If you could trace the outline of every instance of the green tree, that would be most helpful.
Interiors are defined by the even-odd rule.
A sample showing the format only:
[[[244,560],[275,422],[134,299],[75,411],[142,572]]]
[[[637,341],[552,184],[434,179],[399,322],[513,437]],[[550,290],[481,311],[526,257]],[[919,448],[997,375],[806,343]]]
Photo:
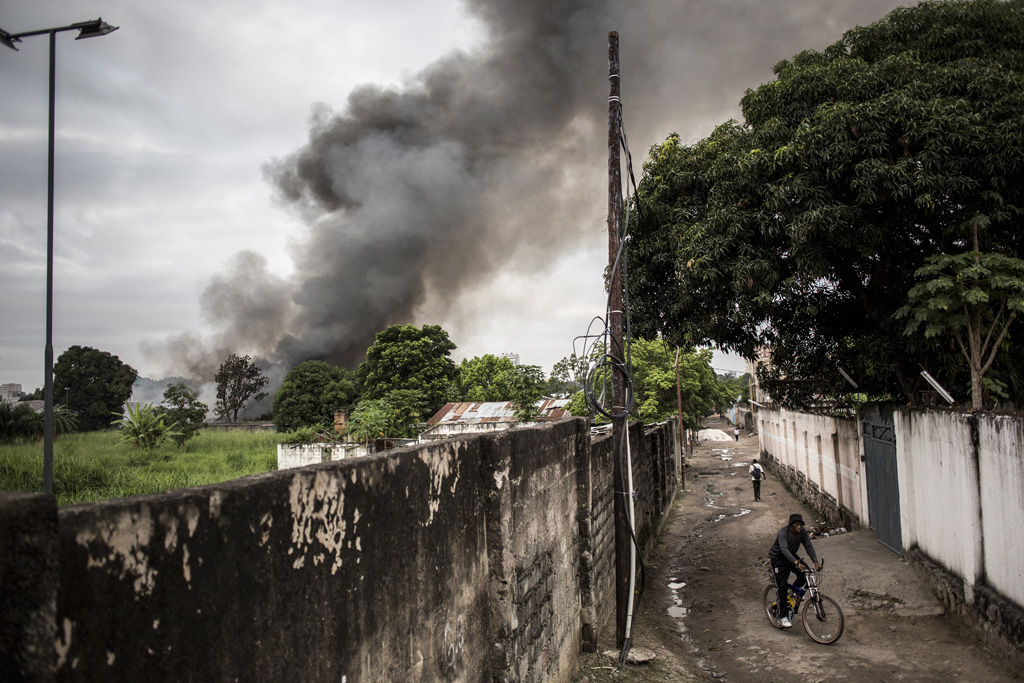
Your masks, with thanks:
[[[511,392],[510,404],[515,408],[515,418],[521,422],[533,422],[539,413],[537,403],[542,397],[542,389],[544,385],[544,375],[539,366],[531,365],[520,365],[515,367],[510,384]]]
[[[159,445],[167,438],[173,438],[179,434],[175,430],[176,423],[166,424],[163,415],[159,415],[152,404],[139,404],[135,406],[128,404],[127,413],[111,423],[120,427],[122,432],[121,442],[132,444],[139,448],[152,449]]]
[[[715,407],[718,412],[723,413],[730,408],[739,398],[739,402],[746,403],[750,398],[750,389],[749,385],[750,377],[750,373],[746,373],[740,376],[724,375],[716,375],[719,392],[719,396],[715,403]]]
[[[1024,260],[997,254],[974,251],[961,254],[933,256],[915,273],[921,282],[910,290],[907,304],[897,311],[896,318],[909,318],[905,330],[906,334],[912,334],[922,327],[925,338],[952,335],[970,370],[973,409],[983,408],[984,379],[1018,314],[1024,311]]]
[[[290,370],[273,399],[272,408],[273,420],[278,431],[289,431],[304,427],[316,427],[329,430],[333,429],[333,418],[335,411],[352,407],[357,394],[354,373],[319,360],[311,360],[300,363]]]
[[[724,123],[707,138],[687,147],[675,136],[652,149],[637,196],[633,237],[628,255],[633,322],[642,335],[661,333],[674,342],[715,345],[751,358],[761,344],[770,347],[779,377],[787,379],[770,390],[775,399],[799,401],[816,393],[800,392],[801,380],[818,380],[818,391],[845,385],[839,367],[856,377],[863,390],[875,395],[912,395],[920,364],[942,364],[950,351],[906,335],[894,315],[915,283],[914,274],[931,256],[968,251],[970,224],[985,222],[982,250],[1020,255],[1024,233],[1017,228],[1024,205],[1021,159],[1024,151],[1024,0],[926,3],[896,10],[874,25],[855,28],[822,52],[806,51],[775,66],[776,79],[747,92],[740,103],[745,121]]]
[[[457,397],[459,401],[476,402],[486,402],[507,401],[511,399],[513,394],[512,384],[516,366],[507,358],[499,357],[489,354],[469,359],[465,359],[459,364]]]
[[[220,366],[215,376],[217,387],[217,401],[215,410],[218,417],[224,421],[237,422],[239,411],[244,408],[248,401],[259,401],[267,397],[267,393],[262,391],[269,381],[252,361],[248,355],[241,357],[231,353]]]
[[[418,432],[416,427],[432,415],[425,412],[427,408],[427,397],[421,392],[409,389],[398,389],[388,393],[383,400],[386,406],[390,411],[390,418],[386,432],[387,436],[395,438],[411,438],[416,436]]]
[[[115,355],[89,347],[75,346],[70,347],[58,357],[53,369],[53,387],[55,403],[62,401],[74,415],[80,429],[87,431],[110,428],[110,413],[120,414],[132,393],[132,386],[138,376],[136,370],[123,362]]]
[[[678,349],[679,371],[678,391],[676,365],[677,349],[664,340],[633,339],[630,343],[630,360],[632,368],[632,387],[634,399],[633,417],[652,423],[679,415],[679,399],[681,394],[684,427],[697,429],[702,419],[711,413],[720,397],[720,390],[710,363],[714,354],[710,350]],[[568,407],[573,415],[592,415],[581,392],[573,396]],[[604,385],[607,374],[607,365],[591,374],[591,391],[609,391]],[[587,372],[579,368],[581,375]]]
[[[204,425],[209,409],[207,405],[199,400],[196,391],[185,382],[178,382],[169,385],[163,394],[163,401],[165,405],[157,408],[157,414],[164,418],[165,422],[177,425],[177,430],[172,436],[173,440],[179,447],[198,433]]]
[[[453,397],[457,389],[457,367],[449,356],[456,347],[450,340],[446,331],[436,325],[425,325],[419,329],[412,325],[392,325],[377,334],[374,342],[367,351],[367,360],[358,367],[357,374],[362,382],[364,399],[381,399],[393,390],[408,389],[424,393],[427,401],[424,412],[429,415],[435,412]]]
[[[693,429],[698,428],[703,418],[712,412],[719,394],[719,390],[714,372],[710,366],[713,355],[710,350],[679,349],[679,388],[677,392],[676,350],[663,340],[634,339],[631,344],[631,359],[633,367],[633,382],[637,415],[646,423],[657,422],[678,415],[681,392],[684,426]]]
[[[578,392],[582,390],[584,377],[587,369],[586,360],[573,353],[569,357],[565,357],[555,363],[544,387],[544,394],[556,398],[569,398]]]
[[[368,442],[375,439],[386,437],[393,418],[393,411],[385,399],[363,399],[356,406],[349,417],[347,428],[347,433],[357,441]]]

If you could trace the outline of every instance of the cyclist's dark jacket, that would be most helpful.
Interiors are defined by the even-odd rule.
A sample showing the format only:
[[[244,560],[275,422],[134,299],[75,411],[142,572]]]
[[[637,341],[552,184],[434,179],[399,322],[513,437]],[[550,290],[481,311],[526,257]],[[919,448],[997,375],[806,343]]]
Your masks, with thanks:
[[[776,539],[769,552],[769,558],[779,564],[781,560],[785,560],[794,566],[797,559],[795,554],[798,550],[800,545],[803,544],[812,562],[817,563],[818,559],[811,543],[810,536],[806,529],[803,529],[800,535],[794,534],[788,525],[780,529]]]

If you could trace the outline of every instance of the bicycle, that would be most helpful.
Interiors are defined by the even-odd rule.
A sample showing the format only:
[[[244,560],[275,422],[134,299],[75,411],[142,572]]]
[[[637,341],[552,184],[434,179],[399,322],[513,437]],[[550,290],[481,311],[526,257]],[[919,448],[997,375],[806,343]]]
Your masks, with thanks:
[[[788,585],[788,609],[792,614],[792,621],[804,606],[801,616],[803,627],[813,641],[823,644],[834,644],[842,636],[845,626],[845,620],[842,610],[834,600],[821,594],[819,588],[820,574],[821,570],[815,570],[805,563],[808,568],[803,573],[807,585],[802,590],[793,583]],[[770,623],[777,628],[783,628],[781,621],[782,615],[778,609],[776,584],[773,582],[764,589],[763,601],[765,613]]]

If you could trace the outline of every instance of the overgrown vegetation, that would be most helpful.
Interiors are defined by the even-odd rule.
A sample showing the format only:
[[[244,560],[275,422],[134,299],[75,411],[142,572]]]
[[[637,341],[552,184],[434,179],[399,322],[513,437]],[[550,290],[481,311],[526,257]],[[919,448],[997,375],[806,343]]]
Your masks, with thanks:
[[[177,423],[166,424],[163,416],[158,415],[151,404],[142,404],[134,406],[129,404],[127,408],[127,414],[116,420],[112,424],[119,426],[121,431],[121,444],[129,444],[135,448],[152,449],[160,445],[166,439],[173,436],[180,436],[180,432],[175,431]]]
[[[168,441],[154,448],[143,449],[117,444],[122,436],[116,431],[79,433],[62,436],[54,442],[54,491],[59,505],[103,500],[165,491],[226,481],[243,476],[276,470],[276,448],[278,434],[265,431],[258,432],[203,430],[179,448]],[[0,444],[0,489],[42,492],[42,441]]]

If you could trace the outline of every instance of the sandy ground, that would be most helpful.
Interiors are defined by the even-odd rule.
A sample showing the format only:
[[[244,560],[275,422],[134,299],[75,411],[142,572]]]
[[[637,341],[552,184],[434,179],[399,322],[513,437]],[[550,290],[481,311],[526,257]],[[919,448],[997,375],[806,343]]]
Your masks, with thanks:
[[[632,642],[635,652],[654,655],[649,663],[622,666],[600,654],[586,656],[574,681],[767,681],[938,681],[942,680],[1015,681],[1024,679],[1001,658],[987,651],[972,634],[948,617],[916,571],[898,556],[878,543],[870,529],[814,539],[814,548],[826,564],[820,589],[839,603],[845,614],[845,631],[838,643],[828,646],[812,642],[798,621],[791,630],[777,630],[768,623],[762,608],[762,592],[769,581],[767,551],[791,512],[802,512],[810,530],[824,525],[814,511],[798,504],[783,486],[770,477],[762,486],[762,502],[755,502],[747,469],[757,453],[757,436],[742,433],[738,443],[732,439],[732,426],[713,419],[704,424],[709,429],[719,429],[725,440],[709,431],[690,460],[685,491],[677,494],[672,515],[646,568],[646,582]],[[598,642],[602,651],[614,647],[614,624],[609,623]]]

